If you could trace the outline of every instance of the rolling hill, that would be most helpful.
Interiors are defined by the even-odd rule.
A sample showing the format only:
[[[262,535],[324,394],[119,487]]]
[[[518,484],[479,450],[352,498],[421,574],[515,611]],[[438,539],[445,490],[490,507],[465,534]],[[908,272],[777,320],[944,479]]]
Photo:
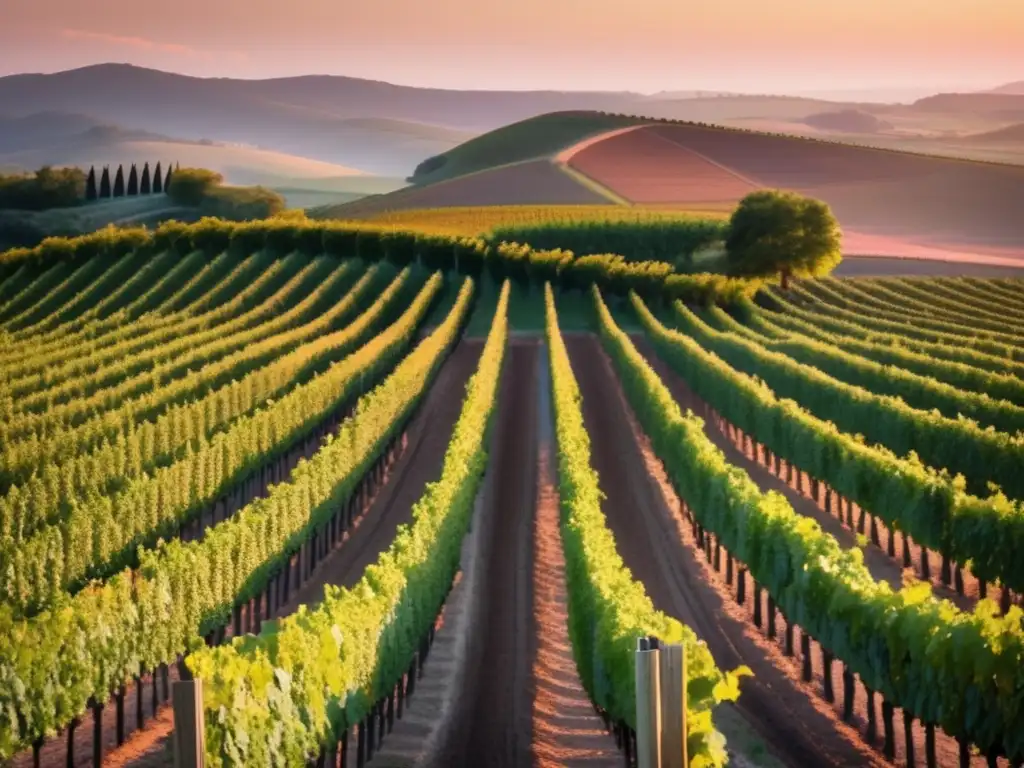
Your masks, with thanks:
[[[553,113],[521,121],[492,131],[470,140],[448,152],[427,159],[417,167],[410,180],[417,184],[427,184],[505,164],[540,158],[549,156],[588,137],[626,126],[640,124],[642,120],[623,116],[580,111]]]
[[[991,92],[996,93],[1018,95],[1024,95],[1024,80],[1020,81],[1009,83],[992,90],[994,91]]]
[[[997,130],[973,135],[965,138],[971,141],[983,143],[1024,143],[1024,123],[1017,123]]]
[[[432,115],[445,118],[443,104],[433,109],[429,92],[416,96],[417,90],[342,78],[298,78],[264,81],[193,78],[125,65],[101,65],[49,75],[19,75],[0,78],[0,103],[11,118],[49,111],[70,112],[89,116],[130,129],[136,129],[192,140],[206,139],[251,145],[385,175],[404,176],[423,158],[446,150],[469,138],[475,131],[427,123]]]
[[[175,138],[140,129],[132,129],[106,124],[86,115],[58,112],[41,112],[19,117],[0,117],[0,167],[9,172],[34,170],[44,165],[88,167],[153,164],[157,162],[204,167],[220,172],[229,184],[268,186],[281,191],[292,205],[301,207],[353,200],[365,195],[392,191],[406,185],[401,178],[375,176],[343,165],[252,146]],[[381,132],[400,131],[403,124],[385,120],[366,120],[364,129]]]
[[[473,205],[542,205],[615,204],[697,211],[728,211],[746,194],[758,188],[786,188],[823,199],[831,205],[847,234],[847,243],[855,252],[918,258],[967,258],[984,253],[993,261],[1024,259],[1024,221],[1014,214],[1016,202],[1024,197],[1024,166],[979,162],[709,126],[665,123],[619,127],[551,153],[554,142],[537,142],[545,118],[476,138],[472,145],[449,154],[474,172],[316,212],[323,217],[370,217],[393,211]],[[542,149],[550,153],[544,158],[508,163],[510,156],[536,157]],[[521,137],[525,145],[517,149],[508,137]],[[581,115],[573,115],[573,125],[586,125]]]
[[[340,76],[311,76],[258,80],[190,77],[122,64],[105,64],[50,74],[27,74],[0,78],[0,110],[10,118],[23,118],[39,112],[75,113],[78,126],[83,119],[163,136],[244,145],[336,164],[384,176],[406,178],[426,159],[445,155],[480,134],[554,112],[598,112],[761,128],[799,134],[814,130],[805,121],[816,115],[854,110],[893,125],[893,131],[883,134],[898,143],[917,137],[979,133],[1024,120],[1024,95],[1015,95],[1013,84],[1000,93],[939,95],[920,100],[911,105],[871,103],[853,99],[844,101],[798,96],[709,93],[701,90],[644,94],[629,92],[463,91],[413,87]],[[417,182],[437,181],[481,166],[472,159],[472,145],[445,170],[418,172]],[[844,136],[884,135],[854,125]],[[510,149],[511,162],[527,158]]]

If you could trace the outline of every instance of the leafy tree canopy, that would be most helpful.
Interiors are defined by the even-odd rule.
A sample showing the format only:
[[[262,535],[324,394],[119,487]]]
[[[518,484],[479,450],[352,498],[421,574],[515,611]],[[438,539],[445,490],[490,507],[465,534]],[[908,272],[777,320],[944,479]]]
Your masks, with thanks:
[[[841,262],[841,230],[828,205],[819,200],[777,190],[763,190],[746,195],[731,216],[726,241],[727,260],[730,272],[735,275],[762,277],[780,276],[783,288],[788,287],[789,277],[810,277],[828,274]]]

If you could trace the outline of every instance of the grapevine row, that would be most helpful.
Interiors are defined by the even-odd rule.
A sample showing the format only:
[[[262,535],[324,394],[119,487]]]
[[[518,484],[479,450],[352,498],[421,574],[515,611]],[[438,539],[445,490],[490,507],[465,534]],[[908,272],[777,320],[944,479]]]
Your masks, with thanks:
[[[333,542],[347,523],[365,475],[389,449],[427,389],[444,356],[456,340],[473,298],[473,284],[467,280],[445,321],[410,353],[384,382],[359,400],[354,411],[309,461],[301,460],[286,482],[273,486],[265,498],[258,499],[210,530],[203,539],[186,543],[177,539],[141,555],[139,571],[124,571],[105,583],[78,593],[28,620],[17,621],[0,605],[0,711],[10,714],[0,720],[0,760],[8,757],[40,738],[66,726],[85,711],[90,702],[103,702],[119,687],[144,671],[175,663],[182,654],[199,649],[205,636],[229,622],[232,610],[276,588],[290,573],[293,554],[309,551],[310,542]],[[416,327],[412,314],[404,315],[409,336]],[[436,294],[441,275],[435,275],[428,283]],[[392,349],[405,346],[405,337],[392,341]]]
[[[818,296],[825,296],[827,301],[849,308],[870,312],[884,318],[901,322],[911,322],[925,329],[987,339],[1011,345],[1019,344],[1024,339],[1017,329],[1005,322],[1001,323],[970,315],[965,317],[963,313],[951,313],[892,291],[869,280],[843,282],[829,278],[806,283],[806,289]]]
[[[447,448],[440,478],[430,484],[412,510],[412,520],[351,590],[328,588],[320,605],[280,621],[273,630],[241,643],[204,650],[189,657],[188,666],[204,684],[206,765],[269,764],[277,760],[298,765],[314,759],[393,690],[441,608],[459,565],[461,543],[468,528],[477,492],[487,465],[487,439],[497,399],[506,344],[509,285],[505,282],[476,373],[468,384],[462,410]],[[289,648],[305,648],[302,656],[287,652]],[[289,682],[302,678],[301,686]]]
[[[183,258],[149,289],[101,322],[87,326],[78,333],[65,336],[58,333],[56,339],[29,350],[12,365],[12,377],[39,374],[60,364],[74,365],[76,361],[91,358],[100,363],[163,343],[188,332],[209,327],[229,318],[240,310],[231,303],[243,293],[248,308],[267,298],[279,285],[281,267],[265,256],[257,255],[237,265],[226,275],[219,275],[217,268],[228,260],[221,257],[204,266],[205,256],[198,251]],[[197,312],[185,311],[164,315],[162,310],[197,284],[206,289],[195,301]],[[213,285],[207,283],[210,275],[218,275]]]
[[[45,446],[58,444],[61,455],[69,455],[74,449],[68,444],[60,445],[61,432],[102,420],[119,431],[128,424],[159,415],[165,408],[197,392],[202,393],[244,374],[275,356],[275,351],[303,341],[306,327],[310,333],[329,327],[323,320],[334,322],[338,314],[354,307],[353,301],[339,302],[325,314],[321,314],[337,293],[349,286],[359,267],[351,262],[334,270],[309,294],[291,308],[264,322],[222,337],[212,336],[205,346],[197,336],[195,347],[183,355],[164,354],[159,346],[152,353],[168,360],[126,378],[121,383],[98,390],[90,395],[53,405],[42,413],[21,412],[7,423],[3,431],[14,444],[5,465],[12,474],[24,466],[13,460],[14,456],[46,458]],[[253,311],[272,314],[278,305],[271,299]],[[92,440],[104,436],[92,429]]]
[[[0,475],[8,482],[22,484],[33,473],[100,446],[104,451],[128,439],[138,427],[145,428],[145,422],[162,419],[169,411],[176,411],[168,425],[183,419],[183,408],[206,410],[207,432],[229,417],[223,409],[242,413],[239,394],[249,391],[248,398],[257,397],[256,391],[246,389],[257,381],[249,377],[290,349],[297,353],[296,345],[304,344],[315,336],[338,328],[362,305],[364,296],[369,295],[382,273],[372,267],[340,300],[317,318],[305,324],[263,339],[258,326],[251,331],[252,342],[215,362],[161,385],[157,379],[150,391],[109,407],[109,395],[101,392],[90,398],[71,402],[40,415],[20,415],[10,420],[12,425],[32,420],[31,439],[16,440],[0,451],[0,465],[6,468]],[[228,384],[237,393],[224,402],[224,406],[203,406],[203,401]],[[159,430],[141,442],[168,448],[170,434]],[[334,279],[345,278],[343,269],[335,274]],[[124,386],[138,388],[132,379]],[[152,378],[152,374],[140,374],[140,379]]]
[[[0,307],[0,324],[5,324],[25,310],[30,309],[39,299],[57,286],[71,275],[77,265],[69,262],[55,262],[47,269],[39,274],[32,281]]]
[[[280,311],[289,309],[304,298],[306,292],[328,275],[334,263],[323,259],[308,263],[286,260],[268,269],[264,277],[252,284],[251,289],[243,291],[226,306],[225,322],[202,330],[189,329],[189,323],[172,325],[156,338],[143,338],[105,348],[96,355],[71,361],[63,366],[49,369],[35,376],[25,378],[13,385],[16,395],[26,390],[33,394],[22,397],[21,406],[24,411],[39,412],[118,384],[165,361],[172,372],[184,373],[193,357],[198,358],[191,364],[201,364],[204,346],[213,342],[227,342],[237,333],[259,326]],[[267,288],[275,292],[250,309],[251,302]],[[191,356],[181,354],[191,349]],[[214,344],[215,348],[223,349],[222,345]]]
[[[942,308],[957,317],[984,318],[990,323],[994,322],[993,330],[1007,330],[1011,325],[1016,333],[1024,332],[1024,308],[1016,307],[1011,303],[1001,300],[1000,295],[988,290],[977,292],[970,284],[958,279],[954,287],[940,279],[914,280],[903,278],[875,278],[867,282],[871,285],[880,287],[915,303],[911,306],[926,306]]]
[[[1013,317],[1013,312],[1000,313],[989,309],[987,304],[976,308],[963,299],[950,299],[942,295],[927,291],[915,286],[912,282],[902,280],[895,282],[882,278],[857,279],[855,287],[859,293],[866,294],[886,308],[892,308],[914,319],[921,317],[963,325],[983,333],[1005,334],[1020,338],[1024,331],[1022,322]],[[838,291],[843,291],[843,283],[829,278],[830,287]]]
[[[363,378],[374,379],[393,367],[415,337],[415,331],[440,291],[441,277],[432,278],[397,322],[323,374],[298,387],[266,407],[234,421],[228,429],[202,441],[173,464],[133,479],[111,497],[95,496],[77,501],[66,517],[53,524],[43,526],[23,542],[3,548],[2,555],[9,568],[0,575],[0,594],[21,612],[33,612],[58,598],[63,590],[80,588],[87,579],[109,575],[134,562],[138,545],[150,545],[160,537],[174,537],[183,525],[207,509],[215,500],[310,433],[317,424],[349,400],[361,388]]]
[[[854,434],[863,434],[868,441],[884,446],[900,455],[915,453],[926,465],[964,475],[968,488],[980,493],[987,492],[990,482],[996,483],[1012,498],[1024,499],[1024,475],[1020,471],[1024,457],[1024,438],[981,428],[971,421],[948,419],[936,413],[913,409],[897,398],[875,394],[862,388],[841,382],[816,369],[736,335],[715,331],[678,302],[674,306],[681,327],[701,344],[735,367],[764,380],[780,397],[793,399],[819,418],[834,422],[839,428]]]
[[[107,345],[145,335],[221,304],[242,290],[271,263],[268,258],[258,267],[256,256],[246,262],[223,254],[211,260],[198,251],[181,257],[171,251],[151,257],[143,251],[144,262],[127,281],[80,317],[38,334],[26,334],[6,355],[7,360],[21,362],[30,357],[42,357],[62,351],[61,361],[96,351]]]
[[[52,330],[38,334],[23,331],[12,335],[14,340],[11,346],[0,353],[0,357],[7,367],[19,366],[18,372],[28,364],[31,358],[42,358],[43,365],[57,360],[62,361],[68,358],[68,349],[83,354],[92,351],[99,338],[107,334],[116,334],[119,338],[150,331],[151,320],[161,320],[152,316],[147,318],[143,313],[156,307],[150,296],[159,297],[168,285],[180,285],[188,281],[200,279],[202,261],[201,254],[194,253],[184,257],[168,254],[163,254],[150,258],[133,276],[79,320],[60,325]],[[64,352],[56,358],[54,352]],[[27,370],[39,370],[42,365]],[[136,329],[136,324],[141,325],[142,331]]]
[[[748,325],[762,335],[778,338],[790,336],[807,337],[885,365],[908,370],[940,381],[966,391],[988,394],[991,398],[1008,401],[1024,407],[1024,380],[1012,375],[987,370],[964,363],[943,359],[916,351],[901,345],[898,337],[891,337],[885,341],[861,339],[823,330],[819,325],[787,312],[769,313],[748,303],[742,306],[742,317]]]
[[[971,342],[927,341],[906,335],[902,329],[881,328],[862,317],[841,310],[820,305],[813,308],[803,308],[786,300],[778,293],[767,291],[764,295],[774,311],[772,317],[775,322],[797,319],[834,334],[901,349],[942,360],[969,365],[989,372],[1024,378],[1024,363],[1012,361],[1004,357],[981,351],[970,346]]]
[[[1024,408],[1005,400],[996,400],[986,394],[966,391],[927,376],[876,362],[831,344],[796,334],[787,335],[781,338],[768,338],[755,334],[750,340],[768,350],[784,354],[797,361],[813,367],[845,383],[865,389],[877,394],[901,398],[910,407],[924,411],[937,410],[949,419],[955,419],[959,416],[974,420],[982,427],[991,427],[1010,434],[1024,430]],[[744,336],[750,331],[720,310],[711,316],[722,330]]]
[[[366,342],[388,315],[410,281],[407,270],[393,282],[362,315],[349,325],[332,333],[308,333],[308,342],[262,369],[210,392],[201,399],[175,408],[154,421],[137,424],[130,421],[131,411],[123,416],[127,424],[113,442],[103,444],[98,450],[51,463],[41,463],[26,484],[12,489],[0,502],[0,541],[17,543],[35,531],[41,524],[54,521],[62,516],[67,500],[92,498],[116,492],[118,485],[181,459],[189,449],[194,449],[233,421],[316,374]],[[339,305],[345,315],[360,294],[348,295]],[[74,442],[74,433],[57,439],[62,446]],[[313,325],[323,332],[329,326],[317,320]],[[373,282],[371,273],[363,279],[364,285]]]
[[[632,578],[616,549],[614,538],[602,510],[598,477],[590,462],[590,439],[584,424],[580,404],[581,396],[558,325],[554,296],[549,283],[545,285],[546,329],[557,442],[563,549],[565,553],[570,637],[579,676],[592,701],[616,722],[625,722],[635,729],[635,700],[634,655],[637,637],[654,636],[666,643],[682,643],[685,647],[688,680],[686,705],[690,759],[704,760],[701,765],[722,765],[725,761],[724,740],[713,728],[711,711],[719,702],[738,698],[738,678],[749,670],[723,672],[717,668],[706,645],[687,626],[655,609],[642,584]]]
[[[23,330],[10,334],[11,339],[22,338],[41,339],[61,327],[61,336],[69,329],[84,324],[83,317],[89,316],[92,311],[108,297],[114,294],[140,270],[152,256],[144,252],[133,252],[117,260],[96,280],[49,315]]]
[[[815,522],[797,514],[779,493],[763,494],[745,472],[731,465],[705,434],[702,421],[691,413],[684,415],[665,386],[616,325],[595,291],[602,340],[622,380],[626,395],[671,480],[702,529],[714,534],[730,556],[739,560],[782,612],[861,678],[870,690],[880,692],[887,702],[986,750],[994,748],[1012,756],[1024,756],[1024,714],[1016,699],[1024,684],[1022,612],[1015,606],[1008,617],[999,617],[995,604],[983,600],[974,614],[961,613],[949,602],[934,599],[929,584],[918,584],[895,591],[886,583],[873,580],[858,549],[845,550]],[[681,371],[692,386],[703,386],[703,371],[723,367],[720,361],[705,353],[703,364]],[[667,345],[659,336],[670,333],[676,349],[697,347],[689,338],[662,330],[654,339],[661,349]],[[633,300],[649,328],[654,321],[640,300]],[[678,351],[672,364],[683,354],[696,358],[697,353]]]
[[[959,482],[926,466],[914,457],[901,458],[881,446],[872,446],[818,418],[792,400],[782,399],[762,382],[736,370],[688,336],[663,327],[640,300],[633,301],[644,328],[665,361],[679,372],[702,399],[777,455],[792,463],[886,523],[912,537],[922,546],[939,552],[952,561],[969,565],[979,579],[999,581],[1015,590],[1024,590],[1024,569],[1017,549],[1024,544],[1024,507],[999,494],[984,499],[965,493]]]
[[[935,329],[930,322],[895,313],[888,313],[872,308],[865,311],[858,302],[846,299],[816,280],[791,286],[791,297],[808,303],[807,308],[860,324],[873,330],[894,333],[917,340],[971,348],[1016,362],[1024,361],[1024,354],[1015,348],[1015,340],[994,339],[991,334],[960,326],[950,329]]]
[[[107,257],[96,257],[82,264],[58,284],[52,287],[45,295],[38,298],[21,312],[5,321],[2,326],[8,331],[17,331],[31,327],[37,322],[44,319],[81,293],[94,281],[101,280],[107,271],[116,265],[118,261]]]

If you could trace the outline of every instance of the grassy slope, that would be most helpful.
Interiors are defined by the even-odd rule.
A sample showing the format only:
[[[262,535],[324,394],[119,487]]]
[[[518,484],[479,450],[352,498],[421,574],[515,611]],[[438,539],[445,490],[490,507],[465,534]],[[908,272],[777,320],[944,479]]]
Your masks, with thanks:
[[[544,115],[508,125],[470,140],[439,156],[444,158],[444,163],[430,172],[418,172],[411,178],[415,184],[427,184],[502,165],[551,155],[587,137],[610,130],[644,122],[637,118],[620,117],[592,112],[558,112]]]

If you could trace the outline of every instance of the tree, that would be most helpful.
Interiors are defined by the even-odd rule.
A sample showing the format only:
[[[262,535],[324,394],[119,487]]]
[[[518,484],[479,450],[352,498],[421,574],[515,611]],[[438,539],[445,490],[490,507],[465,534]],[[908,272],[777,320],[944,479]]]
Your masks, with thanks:
[[[138,175],[137,169],[135,164],[132,164],[129,173],[127,185],[127,195],[132,196],[137,196],[139,192]]]
[[[149,195],[151,192],[151,184],[150,171],[148,162],[145,162],[140,181],[140,187],[139,192],[143,195]]]
[[[731,216],[726,241],[727,261],[731,274],[755,277],[780,277],[783,290],[788,289],[790,277],[813,277],[830,273],[841,261],[841,230],[828,205],[819,200],[777,190],[763,190],[746,195]]]
[[[102,199],[111,198],[111,183],[109,170],[109,166],[104,166],[101,177],[99,196]]]
[[[162,170],[161,163],[158,161],[154,169],[152,190],[153,194],[160,194],[164,191]]]
[[[202,203],[208,192],[223,183],[223,177],[218,173],[206,169],[192,168],[176,169],[166,188],[167,194],[176,204],[186,206],[197,206]]]
[[[86,199],[90,201],[96,200],[98,196],[96,173],[94,167],[90,167],[86,183]]]
[[[169,163],[163,187],[165,194],[169,193],[172,177],[172,170]]]
[[[123,170],[123,166],[119,165],[115,177],[113,189],[113,197],[123,197],[125,194],[125,183]]]
[[[33,174],[24,173],[0,174],[0,209],[6,210],[41,211],[57,208],[65,208],[80,205],[86,193],[87,176],[80,168],[53,168],[45,165]]]

